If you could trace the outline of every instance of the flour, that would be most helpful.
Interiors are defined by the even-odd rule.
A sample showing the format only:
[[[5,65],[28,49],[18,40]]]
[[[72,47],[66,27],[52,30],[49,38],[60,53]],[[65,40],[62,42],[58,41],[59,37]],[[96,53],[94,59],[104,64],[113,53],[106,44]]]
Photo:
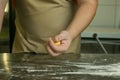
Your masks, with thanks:
[[[120,63],[115,64],[103,65],[93,65],[89,63],[84,64],[86,63],[82,64],[75,64],[73,65],[79,68],[81,68],[76,72],[65,72],[61,74],[85,74],[94,75],[105,76],[109,76],[120,77]]]

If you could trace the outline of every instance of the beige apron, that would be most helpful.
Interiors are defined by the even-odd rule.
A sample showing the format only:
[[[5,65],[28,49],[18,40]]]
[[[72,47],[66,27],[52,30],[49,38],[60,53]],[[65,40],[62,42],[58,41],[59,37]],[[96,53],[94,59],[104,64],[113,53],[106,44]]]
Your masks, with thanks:
[[[65,30],[68,25],[69,24],[71,20],[73,15],[74,15],[73,10],[73,4],[72,0],[16,0],[16,21],[15,19],[16,27],[16,33],[13,47],[13,51],[14,53],[21,52],[30,52],[43,53],[47,53],[45,46],[47,41],[48,37],[53,37],[63,30]],[[79,35],[71,44],[71,45],[68,51],[64,52],[67,53],[78,53],[80,49],[80,40]]]

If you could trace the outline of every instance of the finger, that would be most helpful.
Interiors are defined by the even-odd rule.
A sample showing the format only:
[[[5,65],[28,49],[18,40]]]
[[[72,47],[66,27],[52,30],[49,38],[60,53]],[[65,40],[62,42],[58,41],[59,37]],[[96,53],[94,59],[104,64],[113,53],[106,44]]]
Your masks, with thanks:
[[[65,44],[61,44],[58,46],[56,46],[54,42],[50,37],[49,40],[49,45],[53,51],[61,53],[62,52],[66,51],[66,47]]]
[[[54,42],[50,37],[49,39],[49,45],[52,49],[53,50],[57,52],[58,50],[59,52],[58,47],[59,46],[56,46]]]
[[[61,41],[65,39],[64,33],[63,35],[62,33],[56,36],[55,37],[55,41]]]
[[[53,51],[50,47],[50,46],[47,45],[47,51],[51,54],[49,55],[56,56],[60,55],[60,53],[57,53]]]

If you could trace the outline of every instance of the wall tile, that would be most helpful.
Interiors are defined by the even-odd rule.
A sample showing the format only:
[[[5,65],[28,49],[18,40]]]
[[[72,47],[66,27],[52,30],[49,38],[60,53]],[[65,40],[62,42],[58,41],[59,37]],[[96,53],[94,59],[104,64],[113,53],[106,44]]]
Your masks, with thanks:
[[[120,0],[117,0],[117,5],[120,5]]]
[[[120,0],[99,0],[99,4],[95,18],[93,20],[89,26],[92,27],[90,32],[89,34],[85,32],[89,32],[89,29],[86,29],[86,31],[82,33],[86,35],[83,36],[87,35],[85,36],[90,36],[90,34],[91,33],[93,33],[95,31],[100,31],[100,32],[102,35],[100,36],[105,37],[105,35],[104,31],[106,32],[107,36],[109,36],[113,38],[118,37],[119,39],[120,35],[119,33],[120,31]],[[115,35],[114,33],[115,32],[109,31],[111,30],[115,30],[116,34]],[[97,30],[94,30],[94,26],[95,28]],[[99,29],[101,28],[102,29],[101,31]],[[114,34],[114,35],[113,37],[113,33]]]
[[[106,5],[115,5],[115,1],[117,0],[98,0],[99,2],[99,4]]]
[[[115,17],[115,6],[99,6],[95,17],[94,19],[90,25],[91,26],[104,27],[114,27],[115,23],[114,21]]]
[[[120,4],[118,7],[117,5],[116,14],[115,18],[116,16],[116,23],[115,21],[116,27],[120,29]]]

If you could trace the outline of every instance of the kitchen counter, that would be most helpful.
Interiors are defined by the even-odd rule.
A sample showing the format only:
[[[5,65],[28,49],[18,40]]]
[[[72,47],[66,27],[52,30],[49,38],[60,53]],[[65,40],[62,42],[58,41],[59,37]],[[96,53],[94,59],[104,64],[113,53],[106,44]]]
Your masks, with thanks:
[[[78,57],[72,56],[73,57],[68,56],[62,57],[53,57],[48,55],[42,54],[41,55],[33,53],[23,53],[17,54],[1,53],[0,56],[0,80],[120,80],[120,54],[81,54],[81,56],[76,56]]]

